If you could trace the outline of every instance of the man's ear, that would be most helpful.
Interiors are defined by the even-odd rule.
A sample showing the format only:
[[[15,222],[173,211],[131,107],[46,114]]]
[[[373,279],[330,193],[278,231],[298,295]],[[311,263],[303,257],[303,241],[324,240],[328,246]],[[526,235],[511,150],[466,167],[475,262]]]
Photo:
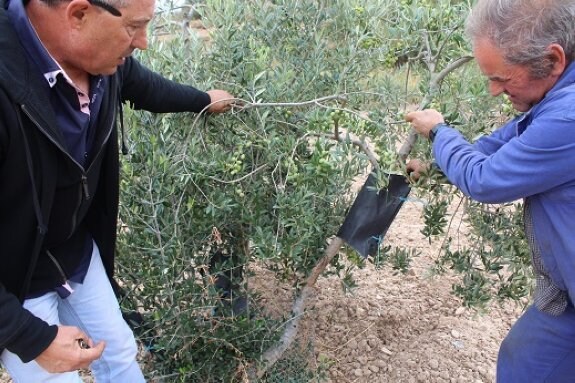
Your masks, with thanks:
[[[90,3],[86,0],[72,0],[66,7],[66,18],[72,28],[77,29],[81,27],[86,21],[86,19],[91,9]]]
[[[548,58],[551,64],[552,64],[551,75],[559,76],[563,73],[566,68],[567,64],[566,56],[564,50],[562,46],[554,43],[548,47]]]

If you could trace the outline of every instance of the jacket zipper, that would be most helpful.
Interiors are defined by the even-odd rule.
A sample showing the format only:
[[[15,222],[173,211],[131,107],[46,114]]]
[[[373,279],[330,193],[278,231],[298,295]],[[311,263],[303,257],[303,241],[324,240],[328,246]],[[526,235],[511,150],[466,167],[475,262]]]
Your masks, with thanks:
[[[91,200],[91,195],[89,191],[87,175],[91,167],[91,166],[86,170],[66,151],[64,147],[51,136],[32,115],[32,114],[24,104],[21,105],[22,110],[32,122],[51,142],[75,164],[82,172],[80,185],[78,202],[72,218],[72,228],[76,228],[78,213],[82,204],[82,199]],[[105,145],[108,141],[113,129],[113,119],[106,136],[99,148],[95,158],[99,157]],[[74,233],[70,233],[69,237]]]
[[[81,181],[82,186],[84,191],[84,193],[86,200],[90,200],[91,196],[89,190],[86,174],[82,174]]]
[[[84,172],[86,171],[83,168],[66,150],[62,145],[58,142],[48,133],[43,128],[39,122],[35,119],[29,111],[25,104],[21,104],[21,108],[23,111],[34,124],[52,143],[62,152],[75,164]]]
[[[73,291],[72,287],[68,284],[68,279],[63,269],[57,260],[52,254],[49,250],[46,250],[46,253],[53,263],[58,271],[62,279],[62,287],[63,287],[71,293],[73,293]]]

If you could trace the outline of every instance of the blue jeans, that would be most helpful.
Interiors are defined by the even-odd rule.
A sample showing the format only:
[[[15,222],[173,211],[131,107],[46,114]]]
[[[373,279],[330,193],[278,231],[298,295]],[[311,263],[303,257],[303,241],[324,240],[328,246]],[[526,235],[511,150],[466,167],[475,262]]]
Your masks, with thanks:
[[[497,383],[570,383],[575,382],[575,310],[571,304],[564,313],[558,316],[553,316],[542,312],[532,305],[515,323],[501,345],[499,352],[497,364]]]
[[[122,317],[118,303],[105,272],[97,246],[95,244],[88,272],[82,284],[70,282],[74,291],[67,299],[61,299],[55,291],[37,298],[25,300],[24,307],[38,317],[50,324],[60,324],[79,327],[96,343],[103,340],[107,343],[101,358],[93,362],[90,367],[93,375],[98,383],[137,383],[146,382],[136,360],[137,346],[132,332]],[[34,361],[23,363],[18,356],[6,350],[0,356],[0,361],[11,376],[15,383],[32,383],[50,382],[59,383],[81,383],[82,381],[77,372],[53,374],[46,371]]]

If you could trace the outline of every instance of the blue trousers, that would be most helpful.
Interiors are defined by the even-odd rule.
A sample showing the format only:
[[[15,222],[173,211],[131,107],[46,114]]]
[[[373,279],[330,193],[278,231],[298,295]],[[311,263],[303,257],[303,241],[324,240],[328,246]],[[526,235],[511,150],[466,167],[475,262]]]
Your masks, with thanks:
[[[575,310],[571,304],[564,313],[558,316],[553,316],[542,312],[532,305],[515,323],[502,343],[499,352],[497,364],[497,383],[575,383]]]

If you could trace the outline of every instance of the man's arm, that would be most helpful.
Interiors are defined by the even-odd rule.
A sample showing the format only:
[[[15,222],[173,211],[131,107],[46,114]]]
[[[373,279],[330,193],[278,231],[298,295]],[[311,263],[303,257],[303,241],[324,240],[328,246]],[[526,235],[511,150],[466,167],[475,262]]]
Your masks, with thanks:
[[[482,136],[475,142],[473,144],[474,149],[486,155],[490,155],[496,152],[504,145],[510,140],[517,135],[516,124],[518,118],[514,118],[502,126],[498,128],[491,134]]]
[[[570,180],[573,176],[564,172],[575,154],[575,132],[572,128],[575,117],[575,113],[565,111],[564,104],[557,103],[549,107],[529,124],[529,128],[518,137],[516,128],[518,117],[490,135],[483,138],[474,144],[469,143],[457,130],[448,128],[438,131],[433,144],[433,152],[436,162],[449,180],[468,196],[478,201],[488,203],[498,203],[507,202],[542,192]],[[443,116],[435,110],[423,110],[409,113],[406,118],[419,133],[427,137],[435,124],[443,122]]]
[[[549,190],[567,182],[572,182],[575,177],[572,173],[565,171],[570,165],[575,154],[575,131],[572,127],[575,120],[575,114],[570,116],[558,110],[533,120],[526,131],[510,140],[493,154],[487,155],[478,151],[455,130],[447,129],[440,134],[433,145],[433,152],[437,163],[452,183],[459,187],[465,194],[478,201],[489,203],[499,203],[512,201]]]
[[[126,60],[124,65],[119,68],[119,73],[122,83],[122,100],[130,102],[135,109],[142,109],[157,113],[182,112],[193,112],[198,113],[205,110],[216,113],[228,111],[234,98],[228,92],[220,90],[213,90],[206,92],[199,90],[192,86],[181,84],[167,79],[145,67],[132,57]]]
[[[19,356],[23,362],[28,362],[34,359],[46,349],[56,336],[57,330],[57,326],[50,326],[45,322],[36,317],[26,310],[15,296],[5,290],[4,286],[0,282],[0,350],[5,348]]]

